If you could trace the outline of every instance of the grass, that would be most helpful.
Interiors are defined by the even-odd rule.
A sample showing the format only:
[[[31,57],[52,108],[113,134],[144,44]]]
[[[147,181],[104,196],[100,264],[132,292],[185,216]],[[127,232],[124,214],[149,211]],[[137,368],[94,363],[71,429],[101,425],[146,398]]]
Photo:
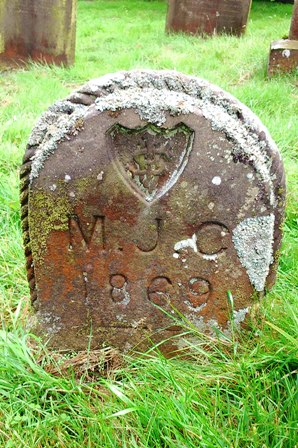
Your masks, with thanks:
[[[298,239],[297,204],[298,194],[298,81],[295,73],[266,80],[266,68],[270,41],[285,36],[289,29],[291,5],[254,1],[247,33],[241,39],[224,36],[207,40],[181,35],[165,35],[164,28],[166,5],[161,1],[129,0],[81,1],[79,3],[76,64],[69,68],[53,67],[35,64],[12,71],[2,71],[0,79],[0,137],[2,143],[0,149],[0,310],[2,325],[0,337],[0,447],[113,447],[292,448],[297,447],[297,329]],[[28,313],[28,289],[25,275],[19,215],[18,170],[30,131],[39,115],[51,104],[88,79],[118,70],[143,68],[174,69],[205,78],[233,94],[252,109],[269,129],[283,156],[287,176],[288,194],[284,239],[277,283],[262,303],[251,329],[224,342],[213,341],[193,331],[193,342],[187,360],[163,358],[156,350],[143,355],[123,358],[114,353],[73,354],[65,358],[51,354],[37,341],[33,346],[24,329]]]

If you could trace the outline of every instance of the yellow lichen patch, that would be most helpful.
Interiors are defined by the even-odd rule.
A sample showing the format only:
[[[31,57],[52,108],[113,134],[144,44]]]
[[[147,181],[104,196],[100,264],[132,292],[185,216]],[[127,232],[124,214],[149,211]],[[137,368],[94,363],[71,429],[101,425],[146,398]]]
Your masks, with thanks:
[[[0,53],[3,53],[5,49],[4,38],[2,33],[0,33]]]
[[[68,229],[68,219],[71,212],[72,206],[68,197],[64,194],[55,195],[52,193],[47,193],[41,189],[38,189],[30,194],[29,203],[29,221],[30,245],[33,255],[34,263],[42,262],[44,257],[48,238],[50,234],[53,230],[60,230],[64,231]]]
[[[53,53],[57,56],[65,53],[68,58],[72,59],[72,48],[74,48],[75,31],[76,15],[76,0],[58,0],[50,7],[51,9],[50,14],[51,22],[48,26],[55,31],[53,46]],[[68,23],[67,27],[64,25]],[[68,16],[70,11],[70,17]]]

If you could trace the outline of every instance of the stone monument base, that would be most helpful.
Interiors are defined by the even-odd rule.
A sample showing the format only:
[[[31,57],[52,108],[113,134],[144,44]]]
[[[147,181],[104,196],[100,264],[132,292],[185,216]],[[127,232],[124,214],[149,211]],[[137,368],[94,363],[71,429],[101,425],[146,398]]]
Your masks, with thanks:
[[[281,39],[276,41],[272,42],[270,49],[269,63],[268,68],[268,75],[269,77],[275,74],[288,72],[298,68],[298,40]]]

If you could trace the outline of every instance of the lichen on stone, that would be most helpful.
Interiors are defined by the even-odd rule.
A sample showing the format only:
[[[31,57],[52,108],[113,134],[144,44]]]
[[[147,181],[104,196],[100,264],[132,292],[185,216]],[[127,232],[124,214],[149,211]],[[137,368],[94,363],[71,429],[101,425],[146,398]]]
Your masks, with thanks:
[[[64,140],[66,136],[78,130],[81,126],[87,108],[88,107],[80,104],[73,104],[67,101],[59,101],[50,107],[48,111],[44,113],[37,123],[31,134],[28,145],[35,146],[39,145],[32,159],[32,162],[30,176],[30,182],[37,177],[45,162],[52,153],[57,149],[58,143]]]
[[[237,310],[233,310],[233,321],[235,325],[239,327],[242,322],[244,322],[245,319],[247,314],[249,313],[249,307],[248,307]]]
[[[58,195],[54,195],[53,193],[47,193],[40,189],[39,189],[30,194],[30,219],[31,238],[30,245],[34,257],[35,265],[42,263],[45,255],[47,238],[50,232],[54,230],[68,230],[68,217],[72,208],[70,200],[66,193]]]
[[[268,148],[278,156],[278,151],[266,130],[252,112],[232,96],[204,80],[172,71],[133,70],[129,72],[124,71],[106,75],[90,81],[74,93],[95,96],[95,106],[100,113],[106,110],[114,111],[127,108],[134,108],[143,121],[162,126],[166,120],[166,112],[173,116],[194,113],[202,114],[210,122],[213,129],[223,133],[232,143],[234,160],[251,164],[262,181],[268,184],[270,201],[271,206],[276,206],[276,201],[271,170],[272,157],[268,157]],[[89,107],[81,104],[74,104],[69,101],[60,101],[53,106],[41,117],[31,135],[29,145],[37,147],[32,166],[30,181],[37,177],[44,164],[45,160],[55,151],[59,142],[72,132],[78,120],[83,118]],[[260,139],[260,132],[265,138]]]
[[[99,98],[95,101],[96,107],[100,112],[107,110],[116,111],[116,110],[132,108],[136,110],[142,120],[160,126],[164,124],[166,120],[166,112],[167,112],[175,116],[183,114],[188,114],[194,112],[193,101],[190,101],[189,96],[181,92],[170,91],[165,89],[157,90],[154,88],[144,88],[137,87],[126,90],[116,90],[111,94],[106,97]]]
[[[114,111],[129,108],[134,108],[142,120],[161,126],[166,122],[166,112],[174,116],[192,113],[201,113],[208,120],[215,131],[223,132],[233,145],[232,151],[235,160],[244,161],[253,165],[256,172],[264,182],[268,184],[270,204],[276,206],[273,183],[271,172],[271,160],[266,151],[269,141],[271,150],[277,152],[276,147],[259,121],[248,109],[227,93],[203,80],[196,78],[179,74],[173,71],[134,71],[130,72],[122,72],[91,81],[81,91],[97,92],[99,96],[95,101],[97,109],[101,112],[108,110]],[[259,138],[260,128],[266,137],[267,142]]]
[[[239,258],[242,265],[246,270],[252,284],[257,291],[263,291],[265,287],[266,281],[269,271],[270,266],[273,261],[273,245],[274,223],[275,219],[273,214],[266,216],[260,216],[253,218],[248,218],[242,221],[233,231],[232,239]]]
[[[277,160],[279,156],[275,146],[268,134],[253,113],[227,93],[203,80],[171,71],[143,71],[118,72],[89,82],[71,95],[68,100],[57,102],[41,117],[31,135],[29,142],[29,155],[26,161],[27,174],[31,165],[27,163],[34,150],[31,167],[30,182],[37,178],[46,161],[56,150],[61,151],[60,143],[76,134],[90,117],[94,120],[98,119],[99,131],[106,132],[100,125],[102,121],[100,115],[107,111],[108,118],[116,124],[118,115],[108,112],[132,109],[148,127],[159,127],[158,131],[165,133],[168,115],[181,117],[178,121],[187,123],[187,114],[190,122],[206,120],[206,128],[218,144],[208,143],[212,162],[217,158],[226,164],[220,177],[213,174],[208,177],[211,189],[215,186],[225,188],[236,163],[246,164],[249,169],[240,171],[249,179],[254,178],[257,192],[246,197],[261,204],[262,208],[252,207],[254,213],[270,215],[247,218],[238,224],[248,209],[241,215],[241,208],[237,214],[237,226],[232,232],[232,240],[240,261],[236,267],[240,274],[230,273],[233,279],[242,274],[245,268],[251,283],[257,291],[263,291],[273,258],[273,236],[274,220],[273,209],[281,192],[277,192],[278,178]],[[30,239],[28,231],[27,243],[30,247],[37,273],[41,265],[47,273],[47,251],[53,241],[48,237],[56,232],[67,235],[63,243],[68,251],[69,216],[78,209],[89,191],[95,191],[94,179],[107,182],[106,189],[112,186],[115,198],[118,187],[122,201],[124,194],[119,186],[113,185],[114,177],[107,172],[109,168],[98,167],[89,175],[77,179],[78,170],[70,168],[54,177],[55,163],[48,180],[34,183],[29,190],[29,211]],[[233,323],[239,327],[250,309],[244,307],[247,299],[243,293],[245,301],[240,298],[237,311],[233,310],[232,323],[221,316],[219,321],[206,317],[213,314],[214,298],[194,308],[188,300],[184,301],[189,311],[187,317],[196,328],[212,335],[229,334]],[[172,173],[162,194],[172,187],[187,164],[194,133],[189,144],[179,160],[178,169]],[[190,249],[189,256],[198,251],[195,234],[189,239],[185,233],[184,239],[174,245],[174,258],[179,258],[179,252]],[[179,211],[183,217],[189,212],[185,190],[192,188],[185,180],[177,190]],[[221,260],[217,260],[222,254],[201,254],[202,266],[209,264],[216,274],[219,272]],[[41,322],[53,334],[60,331],[60,323],[49,313],[40,318]],[[71,264],[77,262],[75,252],[70,249],[67,253]],[[206,205],[214,217],[217,211],[213,201]],[[129,301],[128,291],[124,290],[124,298],[120,305],[127,305]],[[205,137],[198,129],[196,142]],[[159,197],[155,192],[152,196],[146,198],[148,202]],[[140,321],[132,321],[130,326],[138,328]],[[87,284],[88,276],[83,271],[83,278]],[[180,262],[187,262],[186,257],[180,256]],[[83,150],[83,157],[88,157],[88,151]],[[279,223],[279,216],[276,212],[277,228]],[[199,315],[205,307],[204,316]],[[222,150],[220,142],[224,142]],[[231,213],[228,207],[226,213]],[[67,152],[63,157],[68,158]]]

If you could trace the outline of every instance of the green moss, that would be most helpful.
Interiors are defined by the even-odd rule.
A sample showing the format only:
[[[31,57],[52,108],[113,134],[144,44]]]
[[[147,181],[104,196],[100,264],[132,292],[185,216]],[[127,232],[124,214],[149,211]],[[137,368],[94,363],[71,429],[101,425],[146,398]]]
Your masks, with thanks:
[[[66,4],[65,0],[57,0],[54,4],[50,6],[49,14],[51,19],[50,24],[51,29],[55,30],[54,38],[55,40],[55,49],[53,53],[58,56],[63,53],[64,53],[65,49],[65,39],[67,31],[65,28],[65,24]]]
[[[68,218],[73,207],[65,192],[53,193],[48,193],[41,189],[38,189],[33,192],[31,192],[29,200],[29,221],[30,243],[31,248],[35,265],[43,262],[47,244],[47,239],[52,231],[66,231],[68,228]]]
[[[52,231],[68,231],[68,224],[69,216],[73,214],[75,205],[80,199],[85,197],[88,191],[90,191],[94,182],[92,179],[84,177],[73,182],[72,188],[76,194],[76,200],[70,199],[68,189],[65,189],[65,185],[64,181],[57,182],[57,188],[55,192],[45,192],[42,188],[34,189],[30,192],[29,199],[29,219],[30,247],[32,252],[35,265],[43,262],[47,246],[48,237]]]
[[[4,53],[5,49],[5,43],[3,35],[3,33],[0,33],[0,53]]]
[[[89,192],[91,188],[94,183],[94,179],[93,179],[90,177],[84,177],[80,179],[74,181],[74,186],[73,188],[76,193],[77,197],[84,196],[89,189]]]

